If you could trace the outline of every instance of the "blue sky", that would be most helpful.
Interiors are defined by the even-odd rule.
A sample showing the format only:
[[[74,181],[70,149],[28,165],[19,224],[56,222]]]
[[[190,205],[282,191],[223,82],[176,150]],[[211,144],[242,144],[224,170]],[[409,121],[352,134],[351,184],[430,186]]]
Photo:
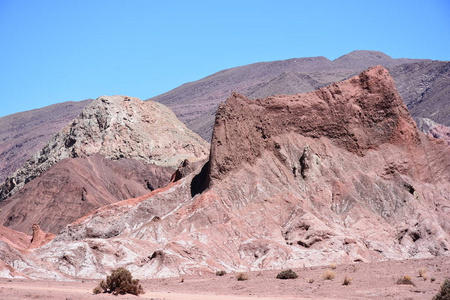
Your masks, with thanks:
[[[223,69],[256,62],[286,59],[296,57],[323,56],[334,59],[354,50],[379,50],[395,58],[427,58],[439,60],[450,60],[450,0],[409,1],[263,1],[172,1],[56,0],[0,0],[0,116],[66,101],[76,101],[106,95],[127,95],[146,99],[170,90],[186,82],[194,81]]]

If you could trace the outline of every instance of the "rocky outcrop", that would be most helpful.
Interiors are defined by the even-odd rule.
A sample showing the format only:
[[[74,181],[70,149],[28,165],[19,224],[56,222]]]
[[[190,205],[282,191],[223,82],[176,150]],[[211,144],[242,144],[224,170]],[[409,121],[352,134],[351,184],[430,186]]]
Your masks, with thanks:
[[[111,160],[99,154],[94,154],[86,157],[68,158],[64,159],[36,178],[26,184],[21,190],[2,202],[0,214],[0,223],[13,229],[31,234],[32,224],[38,224],[46,231],[56,234],[68,224],[102,206],[126,199],[144,195],[150,191],[164,186],[168,184],[175,169],[145,163],[132,159]]]
[[[149,101],[143,102],[136,98],[121,96],[101,96],[84,109],[78,117],[50,140],[44,148],[30,158],[23,167],[7,178],[0,188],[0,201],[10,197],[27,183],[38,176],[63,159],[70,158],[85,157],[95,154],[99,154],[109,159],[117,160],[123,158],[131,158],[147,164],[176,168],[183,159],[202,159],[208,155],[208,144],[197,135],[185,127],[168,108],[161,104]]]
[[[417,124],[419,129],[426,134],[431,137],[445,141],[446,144],[450,146],[450,128],[441,124],[439,124],[429,119],[425,118],[415,118],[415,120]]]
[[[355,77],[305,95],[277,96],[262,100],[250,100],[236,93],[220,107],[216,119],[209,163],[193,168],[195,172],[183,172],[167,186],[140,197],[105,206],[67,226],[52,242],[38,249],[30,256],[43,270],[40,276],[101,277],[111,269],[124,265],[139,278],[174,276],[181,274],[212,272],[220,269],[231,271],[290,268],[333,263],[346,263],[449,255],[450,239],[449,207],[450,203],[450,147],[420,133],[401,100],[386,69],[376,66]],[[56,266],[49,272],[48,265]]]
[[[280,161],[285,159],[279,144],[275,138],[285,133],[292,133],[313,138],[327,138],[346,150],[362,156],[369,150],[377,149],[381,144],[388,143],[394,144],[407,143],[416,146],[419,142],[419,136],[414,122],[411,118],[403,101],[395,89],[395,85],[387,70],[381,67],[375,67],[347,81],[334,84],[310,94],[301,94],[294,96],[277,96],[266,99],[250,100],[240,94],[235,94],[219,107],[216,117],[211,152],[211,178],[219,178],[245,163],[253,164],[257,158],[261,157],[263,151],[268,150],[278,153]]]
[[[28,248],[33,249],[41,247],[51,241],[55,236],[55,235],[51,233],[47,233],[43,231],[42,230],[38,224],[33,224],[32,229],[33,230],[31,242]]]
[[[35,153],[44,147],[47,142],[58,132],[79,115],[83,108],[87,106],[92,101],[92,99],[76,102],[67,102],[56,104],[42,108],[10,115],[0,118],[0,185],[9,176],[18,169]]]
[[[358,50],[342,56],[332,61],[324,57],[293,58],[286,60],[259,63],[223,70],[199,80],[185,84],[168,92],[150,99],[164,104],[170,107],[188,127],[201,135],[205,140],[210,141],[214,124],[214,114],[220,103],[234,91],[252,99],[269,97],[274,95],[287,94],[307,93],[335,82],[346,79],[357,74],[371,66],[380,65],[390,69],[399,87],[399,91],[406,103],[416,102],[416,99],[422,103],[420,110],[414,110],[414,116],[420,116],[425,112],[430,119],[444,116],[448,108],[445,93],[439,93],[439,89],[444,89],[449,86],[448,77],[443,67],[447,62],[412,59],[394,59],[380,51],[364,51]],[[436,107],[444,108],[444,112],[437,111],[437,115],[432,116],[432,112],[436,112]],[[433,109],[427,109],[428,101],[433,102]]]

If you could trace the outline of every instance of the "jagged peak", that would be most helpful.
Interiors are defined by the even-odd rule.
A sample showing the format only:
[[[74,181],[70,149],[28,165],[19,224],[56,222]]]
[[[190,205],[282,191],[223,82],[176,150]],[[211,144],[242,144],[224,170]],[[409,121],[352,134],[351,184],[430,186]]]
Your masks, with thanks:
[[[251,100],[235,92],[218,108],[211,146],[211,176],[219,178],[244,162],[252,163],[266,149],[273,149],[275,143],[273,137],[283,134],[292,133],[314,138],[326,137],[348,151],[363,155],[367,150],[376,148],[383,143],[401,144],[406,143],[417,143],[419,139],[417,129],[404,103],[396,90],[394,80],[383,66],[374,66],[356,76],[306,94],[272,96],[265,99]]]
[[[118,96],[101,96],[85,107],[78,117],[57,134],[37,153],[28,160],[25,165],[5,180],[4,184],[0,188],[0,200],[6,199],[22,187],[27,182],[38,176],[43,172],[63,159],[67,158],[84,157],[96,154],[100,154],[109,159],[129,158],[156,165],[176,168],[180,162],[186,159],[196,160],[205,158],[208,154],[209,144],[179,121],[173,112],[162,104],[151,101],[144,102],[136,97]]]

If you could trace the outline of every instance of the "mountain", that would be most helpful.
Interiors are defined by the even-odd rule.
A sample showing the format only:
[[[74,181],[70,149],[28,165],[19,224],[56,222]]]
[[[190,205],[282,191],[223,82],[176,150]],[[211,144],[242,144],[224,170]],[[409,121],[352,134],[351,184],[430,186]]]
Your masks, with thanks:
[[[31,230],[33,224],[38,224],[46,231],[56,233],[69,223],[98,207],[143,194],[166,185],[180,163],[186,159],[194,161],[207,158],[209,145],[197,135],[185,127],[167,107],[151,101],[144,102],[136,98],[121,96],[102,96],[90,103],[73,121],[60,131],[38,152],[29,159],[24,166],[8,177],[0,188],[1,209],[0,222],[13,229],[27,232]]]
[[[190,82],[161,95],[152,98],[149,100],[157,101],[169,106],[186,125],[205,139],[209,141],[211,137],[214,119],[212,112],[216,110],[219,104],[233,92],[238,92],[250,98],[263,98],[278,94],[292,94],[309,92],[337,81],[343,80],[352,76],[371,66],[380,65],[391,68],[401,65],[418,63],[428,60],[400,59],[393,59],[387,55],[376,51],[355,51],[331,61],[324,57],[298,58],[279,61],[258,63],[240,67],[224,70],[194,82]],[[398,71],[399,84],[404,84],[414,90],[414,85],[408,85],[409,79],[408,75],[401,77],[400,75],[405,73]],[[407,88],[399,91],[406,102],[410,102]],[[441,105],[446,106],[448,102],[441,102]],[[423,101],[427,102],[428,93]],[[436,67],[443,62],[437,62]]]
[[[263,98],[278,94],[290,94],[310,92],[316,89],[350,77],[373,65],[382,65],[388,68],[396,81],[400,94],[415,118],[426,118],[450,128],[449,97],[446,90],[449,85],[448,62],[407,59],[393,59],[387,55],[377,51],[354,51],[331,61],[324,57],[298,58],[279,61],[258,63],[224,70],[194,82],[187,83],[164,94],[151,98],[168,106],[175,112],[179,119],[195,132],[199,134],[208,142],[211,138],[215,113],[219,103],[223,101],[233,92],[238,92],[252,99]],[[67,102],[41,109],[0,118],[0,167],[0,183],[20,167],[28,158],[41,149],[50,138],[81,112],[82,108],[89,104],[92,100],[88,100],[81,102]]]
[[[236,92],[217,109],[209,162],[183,163],[176,172],[175,181],[164,187],[139,197],[118,202],[98,209],[67,226],[54,240],[22,258],[17,271],[37,278],[99,278],[113,268],[125,266],[138,278],[177,276],[181,274],[212,272],[219,270],[234,271],[295,268],[305,266],[443,256],[448,256],[450,247],[450,187],[450,148],[441,141],[429,138],[419,131],[395,87],[394,80],[384,68],[377,66],[353,77],[306,94],[272,96],[265,99],[252,100]],[[12,265],[13,259],[4,262]]]
[[[56,133],[62,129],[78,115],[92,100],[91,99],[78,102],[66,102],[49,106],[39,109],[13,114],[0,118],[0,184],[11,174],[23,165],[33,154],[41,149],[53,136]]]
[[[397,87],[408,107],[412,115],[416,117],[428,118],[437,123],[450,127],[450,62],[432,61],[423,61],[417,63],[402,65],[390,69],[391,74],[396,80]]]

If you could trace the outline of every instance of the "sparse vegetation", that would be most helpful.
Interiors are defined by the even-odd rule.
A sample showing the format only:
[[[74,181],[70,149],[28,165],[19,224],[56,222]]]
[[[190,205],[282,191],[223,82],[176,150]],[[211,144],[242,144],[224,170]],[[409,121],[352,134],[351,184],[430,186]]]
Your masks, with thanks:
[[[103,292],[103,290],[100,286],[96,286],[93,290],[94,295],[95,294],[99,294]]]
[[[335,270],[337,267],[337,265],[333,263],[334,264],[330,264],[329,267],[330,269]]]
[[[93,292],[94,294],[105,293],[111,293],[115,295],[122,294],[122,295],[127,293],[135,295],[144,294],[143,288],[137,279],[133,279],[131,273],[126,269],[121,267],[112,271],[111,275],[106,277],[106,281],[102,280],[98,286],[94,288]]]
[[[180,282],[183,283],[184,283],[185,278],[183,277],[181,277]]]
[[[396,283],[400,285],[400,284],[403,285],[410,285],[415,286],[415,285],[412,280],[410,276],[406,275],[404,275],[404,276],[398,279]]]
[[[249,279],[248,275],[245,273],[239,273],[236,278],[237,278],[238,281],[245,281]]]
[[[347,286],[351,284],[352,278],[351,278],[347,276],[345,276],[344,280],[342,284],[342,285],[346,285]]]
[[[294,279],[298,278],[298,274],[290,269],[280,272],[276,277],[278,279]]]
[[[419,277],[421,277],[425,280],[427,280],[427,272],[426,268],[419,268],[418,271]]]
[[[313,283],[316,281],[312,278],[309,278],[308,281],[308,283]]]
[[[330,270],[326,270],[322,275],[323,279],[328,280],[333,280],[335,277],[336,273],[334,271]]]
[[[432,299],[433,300],[446,300],[450,299],[450,280],[448,277],[442,284],[439,291]]]
[[[216,276],[222,276],[226,275],[226,271],[222,270],[220,270],[216,272]]]

